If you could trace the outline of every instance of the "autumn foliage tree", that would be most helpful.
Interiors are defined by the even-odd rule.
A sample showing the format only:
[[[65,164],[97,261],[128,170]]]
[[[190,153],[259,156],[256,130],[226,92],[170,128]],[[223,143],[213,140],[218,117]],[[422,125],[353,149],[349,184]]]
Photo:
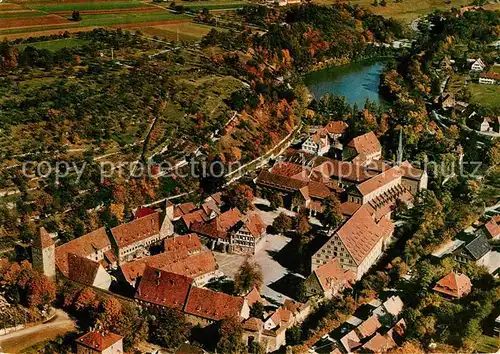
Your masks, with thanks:
[[[243,213],[253,208],[253,201],[254,197],[253,190],[248,185],[242,184],[236,184],[231,186],[224,192],[223,197],[230,207],[234,207],[239,209]]]
[[[239,320],[235,318],[226,318],[220,322],[218,331],[219,339],[217,345],[217,351],[223,353],[231,354],[235,354],[245,352],[245,348],[242,340],[242,336],[243,330],[241,324]]]
[[[235,290],[240,294],[246,294],[255,287],[255,288],[260,289],[262,285],[263,281],[263,274],[261,269],[259,265],[250,261],[249,259],[246,259],[240,267],[237,272],[235,276]]]

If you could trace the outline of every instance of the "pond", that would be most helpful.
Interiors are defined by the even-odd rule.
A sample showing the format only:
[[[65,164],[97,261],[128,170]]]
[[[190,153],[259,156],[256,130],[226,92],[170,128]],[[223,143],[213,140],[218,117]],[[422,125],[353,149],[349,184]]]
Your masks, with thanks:
[[[386,64],[383,60],[366,60],[360,62],[336,67],[332,67],[310,73],[305,77],[305,82],[309,89],[316,99],[320,99],[324,95],[329,93],[337,95],[342,95],[346,97],[349,104],[356,104],[360,107],[364,105],[366,98],[379,104],[381,99],[379,92],[380,75]]]

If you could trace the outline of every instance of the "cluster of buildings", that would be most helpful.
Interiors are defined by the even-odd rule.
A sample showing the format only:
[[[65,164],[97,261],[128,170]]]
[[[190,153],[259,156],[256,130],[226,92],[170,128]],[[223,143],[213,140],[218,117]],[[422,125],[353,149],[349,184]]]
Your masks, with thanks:
[[[427,188],[427,173],[412,166],[400,158],[396,164],[382,160],[382,148],[377,136],[372,132],[353,138],[340,152],[346,160],[341,160],[325,157],[320,145],[313,146],[316,142],[328,142],[335,150],[342,146],[339,141],[347,128],[345,123],[332,122],[324,127],[314,130],[311,136],[306,139],[300,150],[289,149],[282,160],[278,161],[271,169],[262,171],[255,181],[261,194],[278,193],[282,196],[285,205],[293,210],[307,208],[312,216],[324,211],[326,199],[335,194],[341,202],[340,209],[346,221],[338,228],[326,230],[328,240],[312,257],[312,272],[332,261],[339,262],[342,269],[351,271],[354,279],[359,280],[378,259],[389,243],[395,227],[390,217],[401,203],[410,206],[413,196],[421,190]]]
[[[324,336],[316,343],[312,347],[308,353],[328,353],[333,354],[358,353],[384,353],[402,344],[406,330],[406,322],[400,317],[404,307],[403,303],[399,297],[393,295],[384,300],[376,299],[362,306],[344,323],[339,328]]]

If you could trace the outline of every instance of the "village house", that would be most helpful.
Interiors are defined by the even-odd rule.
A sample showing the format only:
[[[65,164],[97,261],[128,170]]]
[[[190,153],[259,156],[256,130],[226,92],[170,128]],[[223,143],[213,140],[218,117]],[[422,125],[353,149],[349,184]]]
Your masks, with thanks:
[[[492,248],[486,236],[482,231],[478,231],[470,242],[462,244],[458,249],[453,252],[453,257],[455,261],[465,264],[469,262],[473,262],[478,265],[487,265],[488,263]]]
[[[170,238],[164,239],[164,252],[159,254],[143,258],[120,265],[120,271],[121,279],[129,284],[132,288],[136,287],[138,281],[143,275],[147,266],[192,278],[194,284],[198,286],[203,286],[212,279],[222,275],[218,268],[215,258],[212,252],[203,246],[196,234],[188,234],[190,235],[177,236]]]
[[[235,231],[232,232],[230,236],[230,252],[234,253],[249,254],[255,254],[256,248],[258,243],[262,238],[266,230],[266,226],[260,215],[256,214],[248,214],[243,217],[239,224],[235,225]]]
[[[75,340],[77,354],[124,354],[123,345],[123,337],[117,334],[108,331],[98,330],[93,330],[80,337]]]
[[[84,285],[91,286],[102,289],[108,290],[112,281],[111,277],[102,265],[102,264],[91,259],[70,253],[68,256],[68,279]]]
[[[319,156],[322,156],[328,153],[330,149],[330,144],[329,137],[325,129],[318,129],[315,133],[310,135],[305,141],[302,145],[302,151]]]
[[[468,59],[468,62],[472,63],[470,69],[471,71],[478,72],[482,72],[486,67],[486,66],[480,57],[477,59]]]
[[[190,229],[192,232],[196,232],[200,236],[212,241],[213,246],[221,244],[225,246],[230,244],[230,231],[241,221],[242,217],[241,213],[237,208],[233,208],[219,215],[213,219],[206,222],[202,221],[203,222],[196,221],[191,224]]]
[[[494,240],[500,238],[500,215],[494,215],[484,226],[484,231],[487,237]]]
[[[432,289],[447,299],[457,299],[465,296],[471,292],[472,286],[470,279],[464,274],[450,272],[445,276],[438,281]]]
[[[352,139],[344,150],[344,159],[348,160],[352,160],[354,163],[362,165],[366,164],[374,160],[378,160],[382,158],[382,148],[380,143],[378,139],[375,134],[371,130],[371,132],[361,135]]]
[[[263,321],[255,317],[251,317],[242,323],[243,332],[242,337],[243,342],[248,346],[254,342],[259,343],[266,353],[277,351],[278,349],[286,344],[286,328],[282,327],[272,330],[265,329]]]
[[[384,217],[377,221],[375,219],[374,209],[368,204],[360,207],[349,220],[346,221],[339,229],[331,231],[331,237],[312,257],[312,271],[336,258],[344,269],[353,271],[356,276],[356,280],[359,280],[378,259],[382,253],[392,235],[394,228],[393,224],[388,218]]]
[[[111,229],[112,240],[118,256],[118,262],[120,265],[138,258],[150,255],[149,254],[148,248],[160,242],[160,241],[173,234],[173,224],[167,215],[162,223],[160,223],[160,212],[155,213],[136,219],[128,223],[117,226]]]
[[[336,296],[347,287],[350,287],[352,283],[354,283],[356,279],[356,274],[350,270],[343,269],[338,259],[335,258],[316,268],[304,282],[305,296],[309,297],[312,296],[320,296],[323,298],[331,299],[332,297]]]
[[[495,131],[495,127],[497,127],[497,130],[500,131],[500,117],[495,117],[497,118],[491,117],[484,117],[482,122],[480,126],[480,131],[485,132],[491,132]]]
[[[479,76],[479,80],[478,80],[480,84],[485,84],[494,85],[500,82],[500,74],[492,72],[488,72],[484,73],[482,71]]]

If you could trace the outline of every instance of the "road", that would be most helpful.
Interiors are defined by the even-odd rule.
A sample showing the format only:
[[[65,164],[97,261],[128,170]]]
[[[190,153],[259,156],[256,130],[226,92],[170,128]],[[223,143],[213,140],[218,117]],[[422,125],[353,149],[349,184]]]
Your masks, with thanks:
[[[75,323],[63,310],[56,310],[56,316],[51,320],[49,322],[37,325],[15,332],[0,337],[0,353],[18,353],[25,349],[30,347],[41,341],[49,340],[73,330],[77,327]]]

